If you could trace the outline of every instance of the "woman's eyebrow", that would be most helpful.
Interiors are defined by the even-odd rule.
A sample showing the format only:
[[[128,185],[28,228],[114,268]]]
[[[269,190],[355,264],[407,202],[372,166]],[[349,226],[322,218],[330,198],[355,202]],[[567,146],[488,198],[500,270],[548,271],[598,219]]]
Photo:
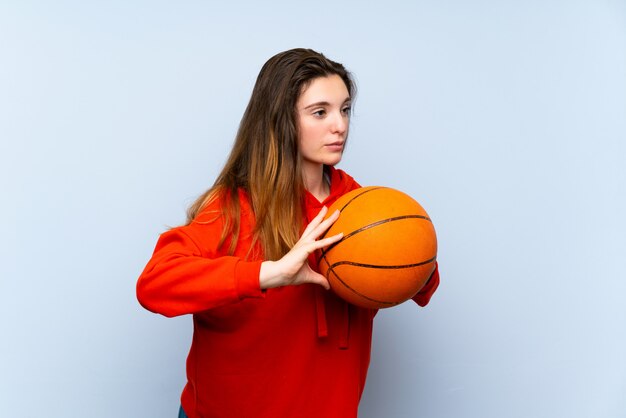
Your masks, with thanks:
[[[306,106],[302,109],[307,109],[318,106],[330,106],[330,103],[327,101],[319,101]],[[347,97],[343,102],[342,104],[344,104],[351,101],[351,97]]]
[[[318,106],[329,106],[330,104],[329,102],[325,101],[319,101],[321,102],[316,102],[309,105],[303,108],[306,109],[307,109]]]

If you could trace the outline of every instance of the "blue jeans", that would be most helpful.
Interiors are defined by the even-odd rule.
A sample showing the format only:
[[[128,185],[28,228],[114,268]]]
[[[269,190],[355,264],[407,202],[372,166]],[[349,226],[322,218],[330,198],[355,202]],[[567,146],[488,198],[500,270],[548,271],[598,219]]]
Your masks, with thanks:
[[[181,406],[179,410],[178,418],[188,418],[183,409],[182,406]]]

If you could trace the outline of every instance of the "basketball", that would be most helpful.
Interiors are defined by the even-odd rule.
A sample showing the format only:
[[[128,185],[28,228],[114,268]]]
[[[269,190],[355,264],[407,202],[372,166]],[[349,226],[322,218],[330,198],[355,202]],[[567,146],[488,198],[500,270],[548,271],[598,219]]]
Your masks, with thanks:
[[[338,209],[341,213],[337,221],[330,227],[324,236],[330,236],[343,232],[343,239],[322,251],[319,265],[321,274],[327,278],[333,291],[344,300],[361,307],[377,309],[395,306],[413,297],[426,283],[435,268],[437,245],[435,230],[430,218],[421,205],[405,193],[386,187],[372,186],[354,190],[344,195],[328,208],[328,216]]]

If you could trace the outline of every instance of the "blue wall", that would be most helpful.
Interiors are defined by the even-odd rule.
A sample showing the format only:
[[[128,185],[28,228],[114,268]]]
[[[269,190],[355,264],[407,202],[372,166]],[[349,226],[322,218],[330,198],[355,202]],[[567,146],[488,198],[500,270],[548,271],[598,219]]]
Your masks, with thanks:
[[[380,312],[376,320],[372,363],[361,409],[362,418],[432,417],[505,418],[523,417],[614,418],[626,416],[626,315],[624,270],[626,222],[626,4],[622,1],[416,1],[391,0],[382,4],[368,2],[256,3],[24,1],[0,4],[0,237],[0,417],[173,417],[184,380],[184,363],[191,336],[191,318],[166,319],[142,310],[134,298],[135,280],[149,257],[160,232],[183,221],[185,207],[212,182],[225,159],[259,68],[274,53],[297,46],[312,47],[347,65],[356,74],[359,90],[348,151],[341,166],[365,185],[386,185],[409,192],[429,210],[439,234],[442,287],[426,310],[409,303]]]

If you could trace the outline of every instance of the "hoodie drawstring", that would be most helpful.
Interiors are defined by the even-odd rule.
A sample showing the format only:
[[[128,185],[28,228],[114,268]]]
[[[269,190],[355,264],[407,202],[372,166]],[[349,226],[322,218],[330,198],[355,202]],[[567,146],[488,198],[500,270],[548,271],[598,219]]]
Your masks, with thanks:
[[[323,290],[324,289],[318,288],[315,293],[316,310],[317,322],[317,333],[319,338],[324,338],[328,336],[328,329],[326,317],[326,313]]]
[[[349,349],[349,342],[350,320],[350,308],[348,302],[343,302],[342,313],[341,326],[339,348],[342,349]]]
[[[328,325],[326,313],[325,290],[320,288],[315,291],[315,299],[317,323],[317,334],[318,338],[324,338],[328,337]],[[333,326],[337,326],[339,333],[339,349],[349,349],[350,319],[350,305],[346,302],[341,301],[341,311],[339,321]]]

